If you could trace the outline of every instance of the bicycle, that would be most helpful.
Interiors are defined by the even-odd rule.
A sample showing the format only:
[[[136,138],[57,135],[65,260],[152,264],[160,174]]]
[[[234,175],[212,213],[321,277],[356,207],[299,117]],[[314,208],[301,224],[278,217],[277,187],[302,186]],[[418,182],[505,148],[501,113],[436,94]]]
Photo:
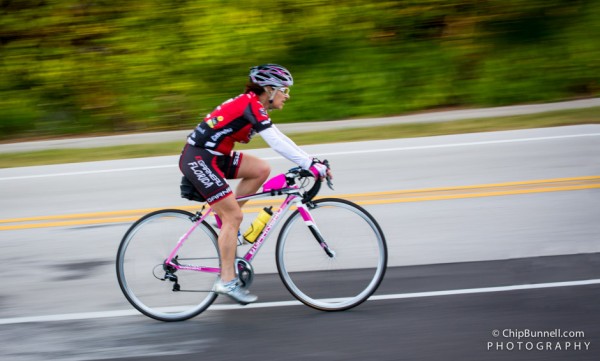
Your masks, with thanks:
[[[335,198],[314,199],[320,190],[322,182],[315,179],[311,172],[296,167],[270,179],[262,186],[262,192],[236,198],[240,201],[271,197],[286,196],[266,225],[263,231],[243,257],[236,257],[236,271],[244,287],[249,287],[255,277],[252,261],[264,243],[291,210],[279,233],[276,246],[276,264],[279,276],[287,289],[297,300],[310,307],[325,311],[341,311],[355,307],[368,299],[376,290],[382,281],[387,267],[387,247],[384,235],[375,218],[360,206],[347,200]],[[220,272],[217,233],[206,220],[213,210],[204,205],[200,211],[193,213],[176,209],[164,209],[147,214],[135,222],[125,234],[118,249],[116,260],[117,279],[123,293],[132,306],[146,316],[163,321],[181,321],[197,316],[211,305],[218,295],[211,290]],[[204,200],[184,177],[181,185],[182,197],[199,201]],[[333,189],[329,178],[326,183]]]

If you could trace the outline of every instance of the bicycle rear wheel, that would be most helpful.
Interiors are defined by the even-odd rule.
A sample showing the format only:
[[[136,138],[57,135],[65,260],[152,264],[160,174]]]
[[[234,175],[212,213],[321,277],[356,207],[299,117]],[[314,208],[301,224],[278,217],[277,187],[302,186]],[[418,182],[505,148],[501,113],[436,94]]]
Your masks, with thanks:
[[[284,284],[294,297],[308,306],[325,311],[343,311],[359,305],[374,293],[383,279],[387,263],[387,248],[384,235],[375,219],[363,208],[347,200],[330,198],[315,201],[310,213],[318,231],[333,254],[329,256],[316,239],[314,230],[307,226],[297,210],[285,222],[279,235],[276,250],[276,260],[279,274]]]
[[[161,210],[146,215],[132,225],[123,238],[119,247],[116,260],[117,277],[120,287],[128,301],[138,310],[145,315],[161,321],[181,321],[196,316],[210,306],[217,296],[211,289],[219,274],[215,272],[202,272],[190,270],[175,270],[164,265],[166,260],[182,236],[193,227],[192,213],[179,210]],[[176,262],[182,265],[209,267],[218,270],[219,264],[219,256],[217,244],[217,235],[209,225],[203,222],[191,234],[177,253]]]

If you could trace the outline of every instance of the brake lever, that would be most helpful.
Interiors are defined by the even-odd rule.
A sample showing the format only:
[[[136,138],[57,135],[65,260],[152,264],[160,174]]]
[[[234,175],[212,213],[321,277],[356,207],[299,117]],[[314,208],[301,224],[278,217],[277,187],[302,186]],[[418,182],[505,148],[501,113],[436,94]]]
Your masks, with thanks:
[[[333,185],[332,181],[331,183],[331,179],[330,177],[326,177],[327,185],[331,190],[334,190]]]
[[[332,180],[331,182],[331,177],[328,176],[326,177],[327,185],[331,190],[334,190]],[[329,169],[331,169],[328,159],[327,161],[326,159],[322,161],[322,165],[323,164]]]

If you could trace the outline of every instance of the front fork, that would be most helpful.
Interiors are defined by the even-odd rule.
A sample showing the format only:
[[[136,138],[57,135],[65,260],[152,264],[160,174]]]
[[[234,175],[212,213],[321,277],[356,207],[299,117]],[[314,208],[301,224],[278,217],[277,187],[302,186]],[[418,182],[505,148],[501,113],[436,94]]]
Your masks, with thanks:
[[[298,210],[305,223],[316,240],[325,252],[330,258],[334,258],[336,254],[334,250],[330,249],[330,248],[324,239],[315,222],[312,216],[309,211],[309,209],[316,209],[316,204],[312,202],[306,202],[308,203],[298,205]]]

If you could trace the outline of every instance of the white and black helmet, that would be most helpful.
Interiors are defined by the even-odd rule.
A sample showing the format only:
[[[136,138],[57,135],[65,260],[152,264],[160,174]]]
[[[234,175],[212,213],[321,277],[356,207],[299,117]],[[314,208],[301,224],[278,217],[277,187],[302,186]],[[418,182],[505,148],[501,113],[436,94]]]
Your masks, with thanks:
[[[249,76],[251,82],[255,83],[261,86],[284,87],[288,87],[293,85],[293,78],[290,72],[282,66],[275,64],[265,64],[263,65],[255,66],[251,68]]]

